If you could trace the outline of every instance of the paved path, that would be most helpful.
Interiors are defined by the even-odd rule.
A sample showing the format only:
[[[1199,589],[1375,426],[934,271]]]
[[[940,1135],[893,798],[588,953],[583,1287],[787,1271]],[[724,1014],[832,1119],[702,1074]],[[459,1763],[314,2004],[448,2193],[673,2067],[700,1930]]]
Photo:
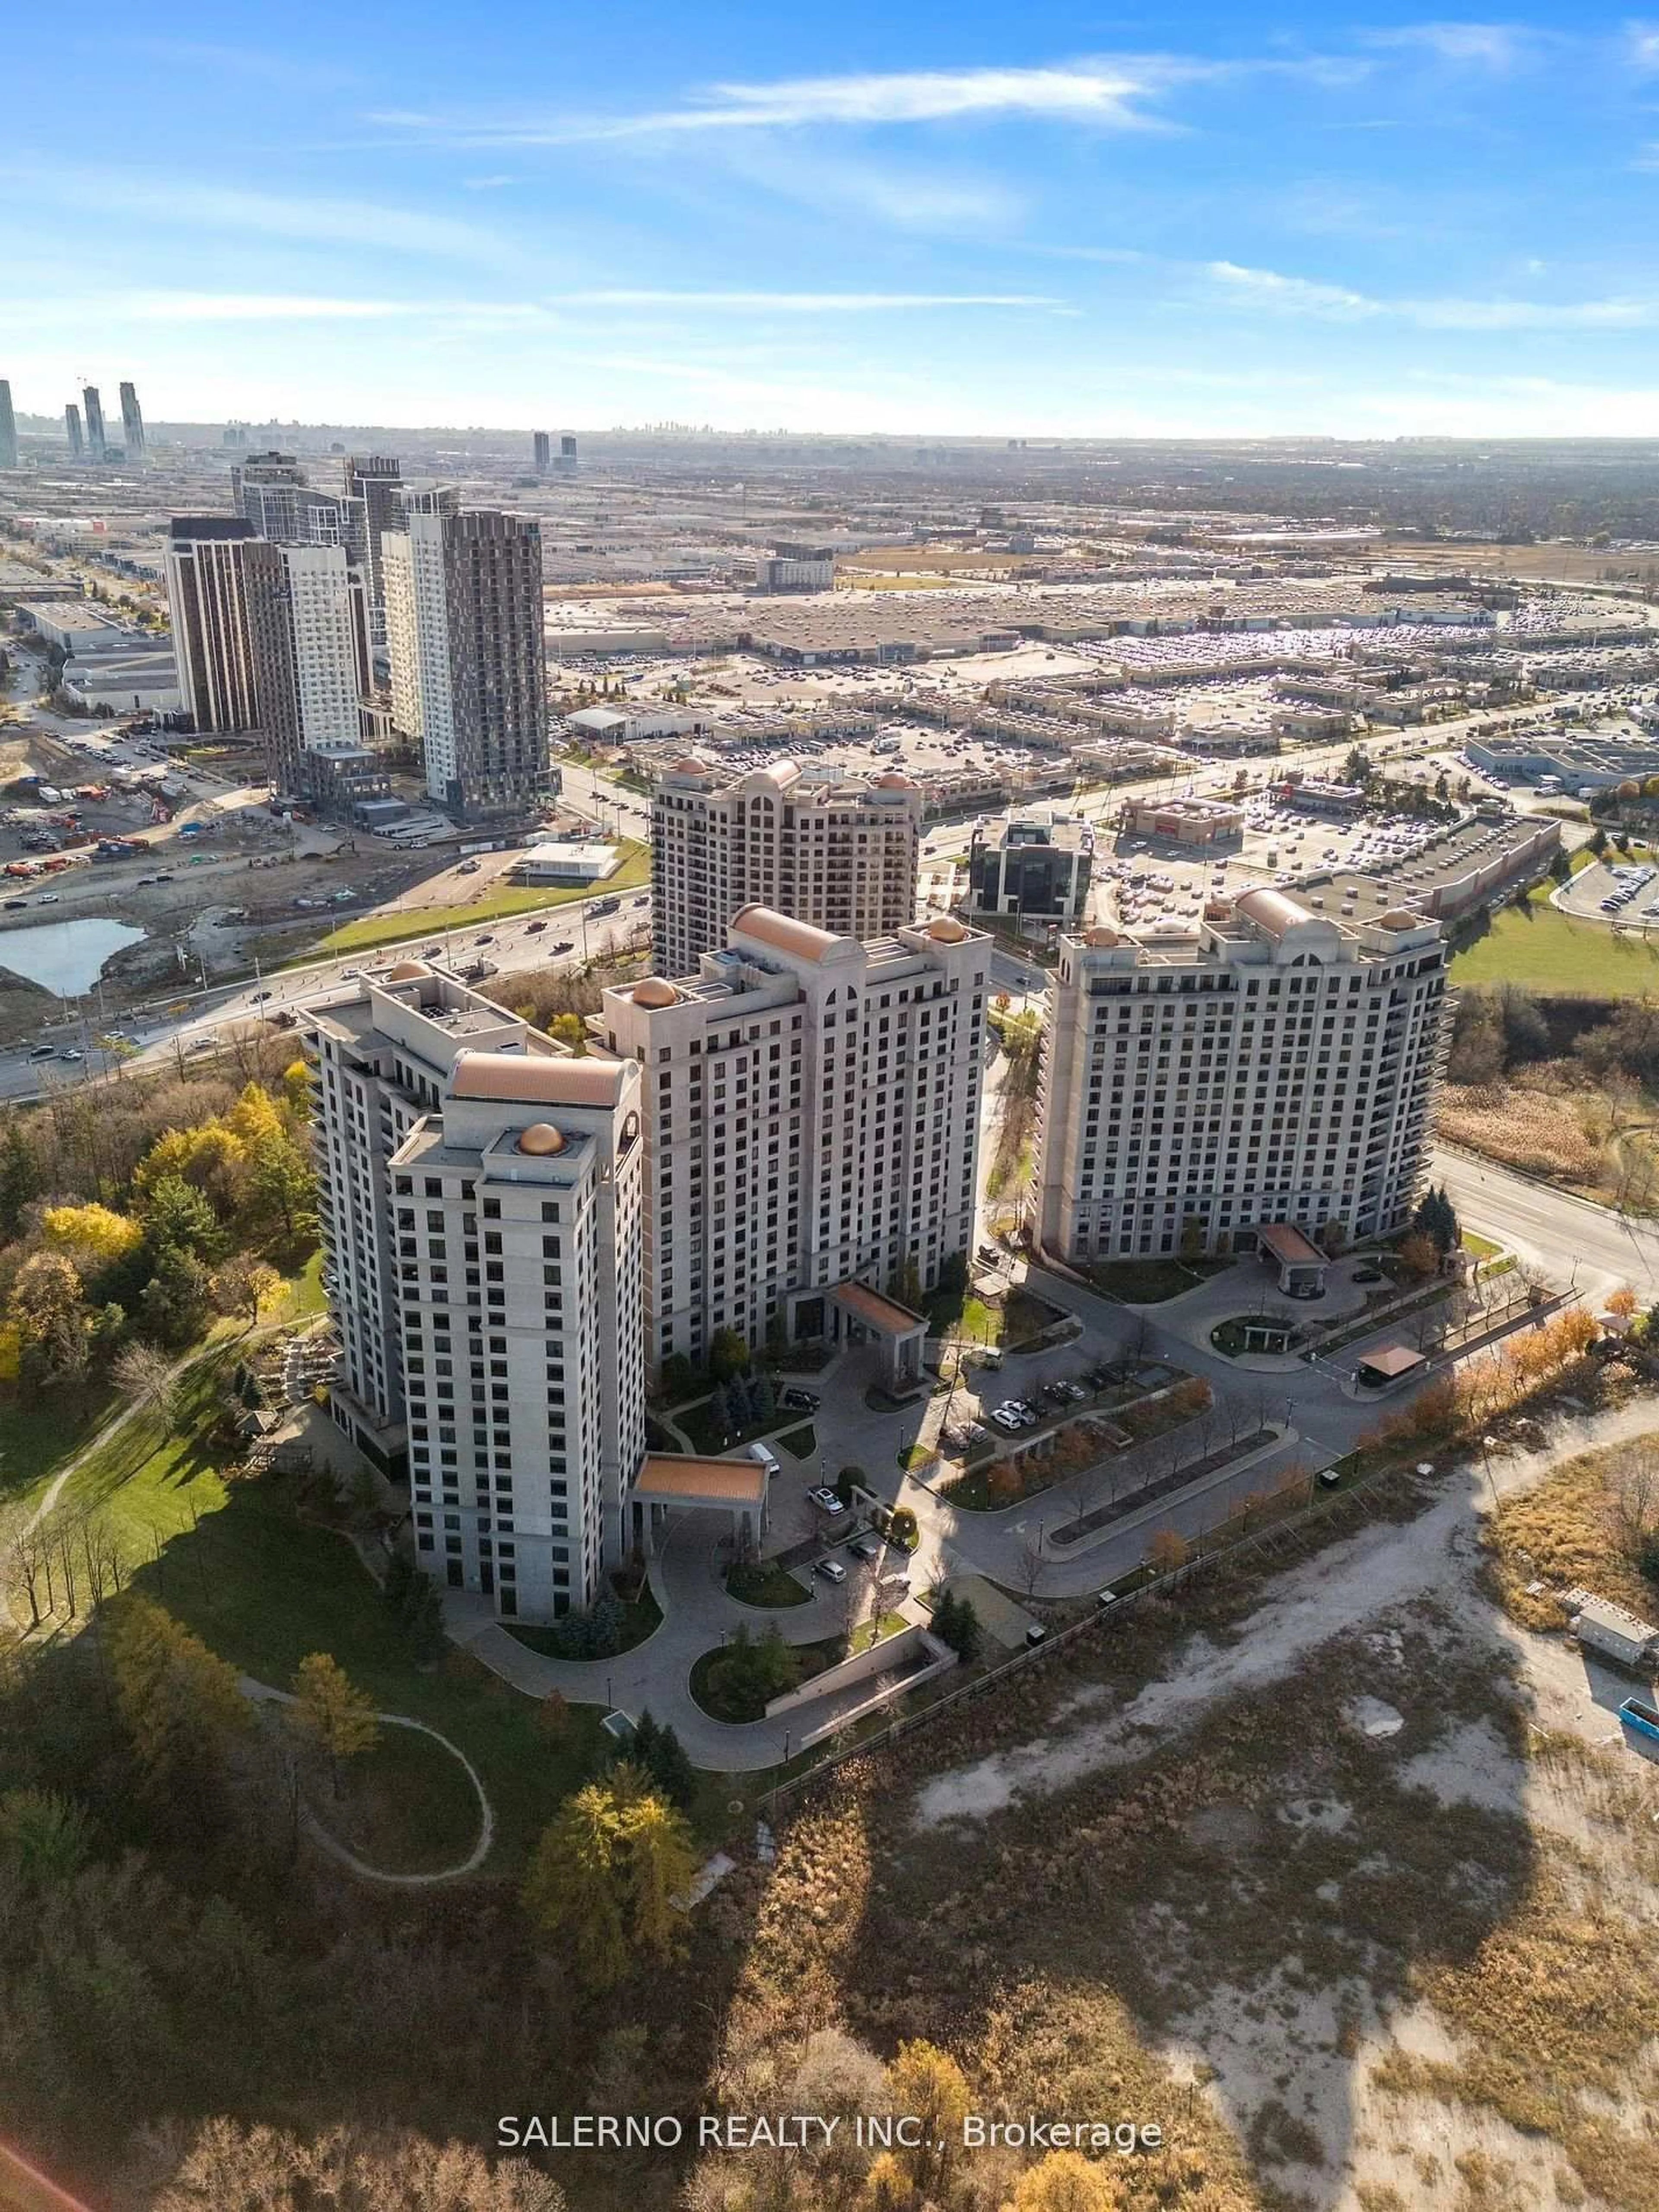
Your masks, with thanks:
[[[494,1845],[495,1824],[494,1810],[479,1774],[464,1752],[448,1738],[426,1723],[408,1717],[382,1712],[374,1716],[383,1725],[403,1728],[431,1737],[463,1766],[475,1791],[481,1813],[478,1838],[465,1860],[448,1869],[421,1873],[398,1873],[378,1869],[360,1859],[325,1829],[308,1804],[303,1807],[307,1826],[315,1841],[329,1856],[362,1878],[397,1886],[416,1887],[458,1880],[476,1872],[483,1863]],[[245,1675],[239,1678],[239,1688],[250,1701],[291,1705],[296,1702],[294,1695]]]

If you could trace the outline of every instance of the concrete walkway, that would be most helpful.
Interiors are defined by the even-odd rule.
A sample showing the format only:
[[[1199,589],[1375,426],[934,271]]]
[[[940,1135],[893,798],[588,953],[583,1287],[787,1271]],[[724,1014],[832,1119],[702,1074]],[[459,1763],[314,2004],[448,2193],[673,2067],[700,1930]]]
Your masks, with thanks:
[[[402,1728],[427,1735],[443,1747],[464,1768],[474,1790],[481,1812],[478,1838],[466,1858],[451,1868],[429,1872],[398,1873],[378,1869],[360,1859],[324,1827],[309,1804],[301,1805],[308,1830],[321,1850],[359,1877],[386,1884],[415,1888],[458,1880],[479,1870],[494,1846],[495,1827],[494,1810],[477,1771],[457,1745],[430,1725],[405,1716],[380,1712],[374,1717],[383,1725]],[[252,1702],[290,1705],[297,1702],[293,1694],[245,1675],[239,1678],[238,1688]]]

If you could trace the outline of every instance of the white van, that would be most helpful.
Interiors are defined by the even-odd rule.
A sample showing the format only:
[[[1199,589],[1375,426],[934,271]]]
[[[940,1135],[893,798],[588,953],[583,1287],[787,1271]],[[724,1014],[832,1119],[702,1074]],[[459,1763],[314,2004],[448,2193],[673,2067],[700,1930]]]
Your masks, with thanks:
[[[780,1462],[766,1443],[757,1442],[747,1446],[747,1456],[764,1468],[769,1484],[780,1471]]]

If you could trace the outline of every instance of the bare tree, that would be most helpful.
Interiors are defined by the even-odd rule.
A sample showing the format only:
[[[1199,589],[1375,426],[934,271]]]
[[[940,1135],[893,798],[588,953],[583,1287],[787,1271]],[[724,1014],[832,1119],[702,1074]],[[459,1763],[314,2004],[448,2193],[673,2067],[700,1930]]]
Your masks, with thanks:
[[[6,1529],[0,1557],[0,1588],[8,1601],[20,1598],[27,1605],[30,1629],[39,1627],[43,1619],[42,1601],[47,1591],[47,1542],[40,1526],[21,1512]],[[48,1597],[46,1611],[52,1610]]]
[[[1614,1468],[1613,1480],[1616,1517],[1626,1548],[1632,1553],[1640,1552],[1659,1530],[1659,1450],[1651,1439],[1643,1438],[1626,1447]]]
[[[1015,1578],[1028,1602],[1033,1601],[1047,1565],[1042,1547],[1042,1530],[1040,1523],[1036,1528],[1022,1529],[1014,1562]]]
[[[173,1364],[163,1352],[153,1345],[137,1340],[124,1347],[115,1358],[111,1373],[121,1393],[154,1413],[166,1429],[172,1426],[175,1378]]]

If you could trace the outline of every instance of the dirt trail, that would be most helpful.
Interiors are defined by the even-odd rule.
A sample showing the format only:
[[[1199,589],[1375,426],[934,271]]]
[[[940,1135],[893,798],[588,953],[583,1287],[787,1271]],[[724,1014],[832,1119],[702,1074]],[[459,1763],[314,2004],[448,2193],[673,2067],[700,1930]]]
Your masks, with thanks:
[[[1560,1418],[1540,1449],[1492,1459],[1490,1483],[1478,1463],[1455,1470],[1446,1495],[1407,1524],[1369,1526],[1287,1573],[1273,1585],[1236,1643],[1218,1646],[1200,1632],[1176,1652],[1168,1675],[1144,1686],[1125,1705],[1103,1712],[1108,1690],[1092,1686],[1076,1690],[1056,1709],[1048,1734],[929,1781],[917,1792],[916,1820],[927,1827],[951,1819],[982,1819],[1007,1807],[1018,1796],[1050,1794],[1103,1767],[1124,1764],[1159,1746],[1224,1698],[1256,1692],[1287,1676],[1307,1654],[1392,1607],[1427,1598],[1466,1598],[1471,1592],[1482,1500],[1532,1485],[1571,1453],[1659,1429],[1659,1404],[1646,1399],[1607,1414]],[[1527,1640],[1540,1646],[1541,1672],[1553,1680],[1559,1724],[1573,1726],[1592,1743],[1607,1740],[1609,1719],[1583,1691],[1576,1700],[1565,1694],[1555,1661],[1565,1656],[1540,1638]]]

